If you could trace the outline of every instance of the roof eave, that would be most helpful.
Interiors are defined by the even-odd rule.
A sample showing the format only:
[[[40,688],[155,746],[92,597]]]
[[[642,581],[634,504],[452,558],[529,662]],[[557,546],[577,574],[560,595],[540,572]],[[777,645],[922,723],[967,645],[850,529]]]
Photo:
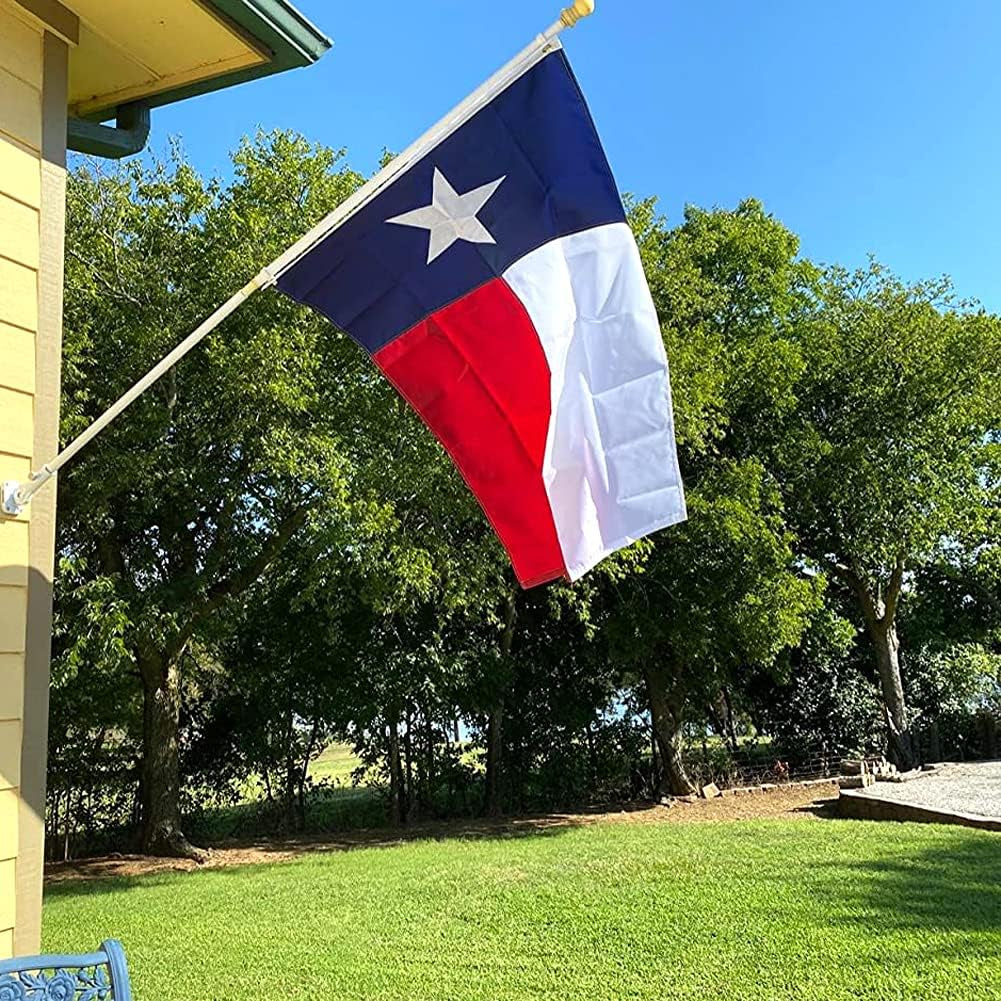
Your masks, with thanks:
[[[140,103],[149,108],[161,106],[291,69],[308,66],[320,59],[333,45],[325,35],[286,0],[200,0],[253,41],[255,45],[269,54],[270,58],[264,63],[213,78],[196,82],[149,96]],[[103,121],[115,115],[118,107],[112,105],[90,111],[84,116],[91,121]]]

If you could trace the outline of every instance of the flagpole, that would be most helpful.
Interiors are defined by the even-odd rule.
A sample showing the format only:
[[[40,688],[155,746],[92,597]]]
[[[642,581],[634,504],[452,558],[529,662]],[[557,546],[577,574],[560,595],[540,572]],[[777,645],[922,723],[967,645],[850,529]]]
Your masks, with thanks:
[[[144,392],[257,291],[274,285],[278,278],[314,245],[347,220],[425,153],[461,126],[497,94],[545,55],[560,33],[594,12],[596,0],[574,0],[572,5],[562,10],[559,18],[481,86],[266,267],[217,309],[86,429],[53,458],[31,474],[27,482],[7,481],[3,483],[0,511],[7,516],[18,516],[37,492],[69,461]]]

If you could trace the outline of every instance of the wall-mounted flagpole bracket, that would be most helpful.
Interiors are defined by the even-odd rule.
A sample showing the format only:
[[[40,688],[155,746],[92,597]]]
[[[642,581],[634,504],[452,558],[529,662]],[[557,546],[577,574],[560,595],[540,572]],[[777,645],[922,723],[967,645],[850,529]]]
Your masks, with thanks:
[[[27,483],[22,483],[10,480],[3,483],[0,510],[8,516],[16,517],[23,512],[31,498],[50,478],[54,477],[57,471],[50,464],[46,464],[31,474]]]
[[[20,485],[19,481],[4,481],[2,487],[2,509],[5,514],[15,517],[19,515],[23,509],[22,505],[19,502],[18,496]]]

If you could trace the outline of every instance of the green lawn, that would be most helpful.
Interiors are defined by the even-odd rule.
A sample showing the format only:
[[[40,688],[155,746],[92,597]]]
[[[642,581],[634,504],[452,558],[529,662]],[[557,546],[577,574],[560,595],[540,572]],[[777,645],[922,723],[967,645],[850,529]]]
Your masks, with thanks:
[[[352,781],[352,773],[361,763],[349,745],[335,743],[330,745],[310,764],[309,772],[314,781],[318,781],[326,779],[340,785],[350,785]]]
[[[761,821],[724,824],[607,824],[517,837],[426,841],[314,856],[287,863],[99,882],[58,884],[47,890],[44,946],[49,950],[86,949],[110,935],[125,941],[139,1001],[277,1001],[287,999],[575,999],[824,999],[1001,999],[1001,837],[958,828],[837,821]]]

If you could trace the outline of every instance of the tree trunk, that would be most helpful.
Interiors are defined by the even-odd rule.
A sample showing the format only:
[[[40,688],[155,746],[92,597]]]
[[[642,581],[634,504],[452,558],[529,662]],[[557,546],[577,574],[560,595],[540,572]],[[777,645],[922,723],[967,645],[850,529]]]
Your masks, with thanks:
[[[501,814],[500,775],[503,744],[502,733],[504,710],[504,697],[502,692],[489,712],[487,738],[486,783],[485,812],[487,816],[495,817]],[[500,643],[501,655],[505,662],[509,661],[512,649],[516,617],[516,592],[510,591],[505,602],[505,623]]]
[[[729,743],[731,751],[735,754],[739,752],[739,741],[735,725],[735,720],[732,701],[728,687],[724,685],[721,690],[723,705],[725,711],[724,718],[727,734],[727,739]]]
[[[143,806],[142,848],[145,854],[172,857],[189,858],[201,862],[208,860],[208,851],[191,846],[181,830],[179,804],[180,786],[179,763],[179,737],[181,698],[180,674],[178,664],[152,655],[140,659],[139,665],[144,694],[144,747],[142,784]]]
[[[316,744],[319,727],[319,720],[314,718],[311,728],[310,736],[302,758],[297,777],[298,823],[298,830],[303,831],[306,827],[306,788],[309,777],[309,767]]]
[[[181,698],[180,663],[188,643],[200,625],[212,616],[226,601],[243,592],[259,579],[282,549],[307,520],[308,509],[304,506],[288,513],[255,557],[234,573],[210,584],[200,599],[189,605],[187,618],[165,648],[151,643],[141,643],[137,663],[143,686],[144,707],[143,761],[140,782],[140,799],[142,819],[142,849],[149,854],[207,860],[208,852],[191,846],[181,830],[179,804],[180,785],[179,764],[179,737]],[[106,573],[126,575],[121,546],[116,535],[100,539],[101,563]],[[212,563],[210,552],[206,562]],[[193,546],[193,537],[186,539]]]
[[[682,729],[685,698],[684,687],[675,674],[665,667],[647,667],[644,672],[647,682],[653,726],[660,749],[664,773],[670,792],[675,795],[691,795],[696,789],[687,775],[682,758]]]
[[[660,759],[659,745],[656,730],[652,725],[650,734],[651,750],[651,758],[650,787],[652,795],[655,799],[659,797],[663,786]]]
[[[896,613],[901,594],[905,567],[904,555],[900,553],[897,558],[889,578],[885,585],[877,583],[873,591],[873,583],[852,566],[832,564],[833,573],[849,584],[856,596],[875,652],[880,681],[891,755],[900,770],[909,770],[917,765],[917,757],[913,735],[910,728],[902,683],[899,656],[899,641],[896,628]]]
[[[915,767],[917,763],[912,732],[910,728],[902,683],[899,656],[899,642],[895,622],[884,620],[870,625],[869,631],[875,650],[878,670],[880,679],[891,752],[895,762],[901,771],[907,771]]]
[[[389,758],[391,823],[395,826],[400,826],[404,817],[402,785],[403,779],[400,755],[400,746],[398,722],[394,713],[389,724]]]
[[[431,816],[433,809],[435,758],[435,750],[434,729],[429,709],[426,705],[422,713],[424,718],[424,737],[425,747],[424,776],[421,808],[422,816],[427,817]]]
[[[282,833],[289,834],[298,831],[297,814],[297,787],[299,772],[298,763],[289,749],[285,763],[284,790],[282,808]]]
[[[502,732],[504,709],[502,697],[491,710],[488,718],[487,741],[485,814],[490,817],[498,817],[501,811],[499,772],[500,773],[502,750]]]
[[[588,753],[589,787],[587,791],[588,797],[593,797],[596,793],[598,785],[598,763],[594,735],[592,727],[593,721],[589,720],[586,725],[584,731],[586,745]]]
[[[410,824],[420,819],[414,780],[413,763],[414,750],[413,745],[413,716],[408,709],[405,719],[404,749],[406,782],[405,815],[406,822]]]
[[[294,713],[290,707],[286,713],[286,719],[284,733],[284,767],[283,796],[281,820],[281,832],[285,834],[294,832],[296,828],[295,809],[295,796],[298,773],[298,765],[295,759],[294,750],[295,720]]]
[[[67,807],[64,818],[65,822],[64,839],[62,861],[69,861],[70,857],[71,826],[72,812],[72,790],[68,790],[67,795]]]

